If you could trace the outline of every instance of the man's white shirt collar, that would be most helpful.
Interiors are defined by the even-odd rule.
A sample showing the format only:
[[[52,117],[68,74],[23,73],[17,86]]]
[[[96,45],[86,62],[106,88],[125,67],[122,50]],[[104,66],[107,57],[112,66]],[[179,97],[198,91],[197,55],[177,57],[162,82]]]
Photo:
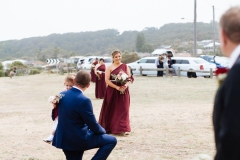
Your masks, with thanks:
[[[238,58],[240,54],[240,45],[238,45],[233,51],[230,56],[229,59],[230,57],[229,62],[229,69],[232,67]]]
[[[84,93],[81,89],[76,87],[77,86],[73,86],[73,88],[80,90],[83,94]]]

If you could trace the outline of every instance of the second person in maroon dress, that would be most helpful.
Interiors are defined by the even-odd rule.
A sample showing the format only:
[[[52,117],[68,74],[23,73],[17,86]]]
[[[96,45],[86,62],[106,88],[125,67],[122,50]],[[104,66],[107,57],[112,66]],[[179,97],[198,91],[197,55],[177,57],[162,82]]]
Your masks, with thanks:
[[[102,57],[99,61],[99,62],[95,67],[96,81],[95,85],[96,83],[95,88],[95,96],[98,100],[99,97],[99,99],[103,99],[106,91],[105,73],[105,71],[106,67],[104,63],[104,59]]]
[[[121,135],[126,135],[126,132],[131,132],[129,114],[130,100],[130,96],[128,88],[128,86],[133,80],[128,67],[126,64],[121,63],[121,52],[119,51],[115,51],[112,53],[113,63],[109,66],[107,68],[105,74],[105,80],[108,86],[106,91],[101,110],[99,119],[99,123],[104,127],[107,133],[109,133]],[[129,81],[125,84],[121,84],[115,81],[114,80],[114,75],[120,74],[118,73],[121,71],[125,72],[128,76]],[[124,91],[124,94],[120,93]]]
[[[96,81],[96,76],[94,71],[95,69],[95,67],[98,63],[98,58],[96,58],[95,61],[92,62],[92,64],[90,73],[91,77],[91,82],[95,83]]]

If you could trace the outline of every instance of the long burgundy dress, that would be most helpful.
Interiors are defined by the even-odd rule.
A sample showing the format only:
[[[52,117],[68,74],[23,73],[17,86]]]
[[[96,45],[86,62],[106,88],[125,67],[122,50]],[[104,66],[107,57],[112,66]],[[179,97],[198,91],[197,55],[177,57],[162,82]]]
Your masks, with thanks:
[[[94,71],[95,67],[94,67],[91,67],[90,76],[91,74],[91,82],[95,83],[96,81],[96,76]],[[96,61],[92,63],[94,66],[96,66],[98,63],[98,61]]]
[[[124,132],[129,132],[131,131],[130,124],[129,116],[130,98],[128,87],[124,92],[124,94],[120,94],[120,91],[116,90],[116,89],[109,86],[107,86],[107,88],[103,102],[101,111],[100,113],[99,122],[105,129],[107,133],[111,133],[116,134]],[[121,64],[121,65],[111,72],[111,74],[115,74],[116,75],[118,74],[120,70],[122,70],[127,73],[127,65],[125,64]],[[121,85],[120,83],[112,82],[118,86],[122,86]],[[110,76],[110,80],[114,80],[112,76]]]
[[[100,74],[97,75],[99,76],[96,76],[95,91],[95,97],[98,98],[103,99],[106,91],[106,87],[105,76],[105,70],[106,68],[104,63],[103,65],[101,65],[97,68],[95,69],[103,72]]]

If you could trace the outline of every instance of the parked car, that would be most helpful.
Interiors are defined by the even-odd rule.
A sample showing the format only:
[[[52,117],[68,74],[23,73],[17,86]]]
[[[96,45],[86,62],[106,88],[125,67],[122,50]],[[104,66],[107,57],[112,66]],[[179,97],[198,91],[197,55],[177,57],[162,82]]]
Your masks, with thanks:
[[[99,60],[102,58],[104,59],[105,66],[108,67],[111,63],[112,65],[112,58],[111,57],[99,57]],[[92,59],[91,62],[92,63],[95,59]]]
[[[193,70],[210,71],[211,67],[214,72],[217,68],[216,65],[205,60],[201,58],[191,57],[172,57],[173,63],[172,67],[173,67],[175,75],[178,75],[178,67],[183,70]],[[188,78],[205,77],[205,78],[210,77],[210,72],[208,73],[197,72],[193,72],[181,71],[181,76],[187,76]]]
[[[77,68],[80,69],[81,69],[82,66],[81,66],[83,63],[85,59],[86,58],[80,58],[77,63]]]
[[[215,56],[205,55],[203,55],[199,56],[210,63],[212,63],[216,64],[217,68],[228,68],[229,64],[229,59],[226,57]]]
[[[79,61],[79,59],[83,59],[85,57],[81,56],[73,56],[66,60],[68,62],[70,59],[71,63],[77,64]]]
[[[146,68],[155,69],[157,68],[155,62],[155,60],[159,57],[143,57],[145,58],[141,58],[141,59],[131,63],[128,63],[127,65],[130,69],[132,74],[135,75],[139,75],[140,73],[140,66],[142,66],[142,68]],[[157,71],[142,71],[142,73],[144,76],[151,75],[157,75]]]
[[[112,58],[110,57],[103,57],[106,68],[107,67],[111,64],[112,64]]]
[[[96,58],[101,59],[99,58],[103,58],[105,63],[106,67],[112,63],[112,58],[110,57],[105,57],[93,56],[89,56],[82,59],[79,59],[79,61],[77,65],[78,69],[83,69],[90,70],[91,68],[92,63]]]
[[[90,70],[91,68],[91,63],[94,59],[99,58],[101,57],[95,56],[89,56],[85,57],[81,59],[80,58],[77,64],[78,69],[85,69]]]

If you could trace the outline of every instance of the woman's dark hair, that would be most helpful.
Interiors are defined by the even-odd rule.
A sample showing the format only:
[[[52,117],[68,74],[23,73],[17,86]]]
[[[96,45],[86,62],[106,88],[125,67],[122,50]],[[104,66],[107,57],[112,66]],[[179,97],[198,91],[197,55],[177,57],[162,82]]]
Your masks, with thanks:
[[[103,61],[104,63],[104,59],[102,58],[101,57],[99,61]]]

